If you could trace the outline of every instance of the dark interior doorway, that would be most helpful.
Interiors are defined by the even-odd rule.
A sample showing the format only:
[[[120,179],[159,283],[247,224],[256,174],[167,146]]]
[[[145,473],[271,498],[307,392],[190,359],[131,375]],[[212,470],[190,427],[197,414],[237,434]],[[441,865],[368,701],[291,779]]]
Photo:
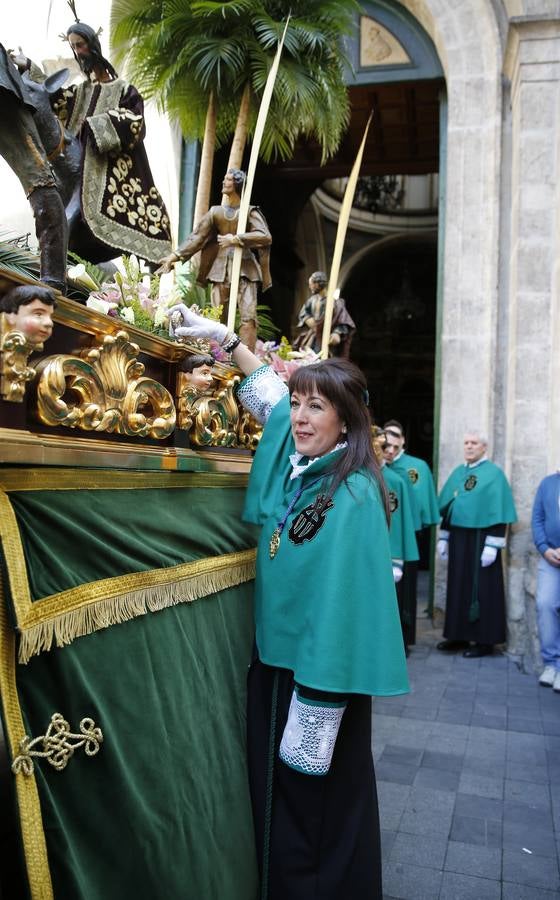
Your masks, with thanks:
[[[343,290],[347,306],[357,325],[357,331],[351,347],[351,357],[367,376],[375,419],[379,424],[391,417],[402,421],[407,438],[407,446],[411,453],[432,462],[437,269],[437,242],[433,239],[392,239],[373,246],[372,250],[353,270]]]

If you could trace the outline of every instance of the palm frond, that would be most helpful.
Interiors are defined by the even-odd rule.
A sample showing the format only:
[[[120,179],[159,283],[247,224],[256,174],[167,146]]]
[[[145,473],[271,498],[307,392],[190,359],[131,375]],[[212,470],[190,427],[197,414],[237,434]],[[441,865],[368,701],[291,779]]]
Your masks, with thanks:
[[[29,251],[16,247],[8,241],[0,240],[0,267],[21,276],[30,277],[39,279],[40,267],[40,259],[38,255]]]

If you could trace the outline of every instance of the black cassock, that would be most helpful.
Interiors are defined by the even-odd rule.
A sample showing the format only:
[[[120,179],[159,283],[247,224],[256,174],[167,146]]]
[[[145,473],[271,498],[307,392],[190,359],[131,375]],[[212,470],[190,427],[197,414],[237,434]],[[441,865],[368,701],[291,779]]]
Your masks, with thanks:
[[[499,548],[495,561],[487,567],[482,567],[480,559],[487,535],[504,538],[506,531],[506,524],[499,524],[486,528],[469,528],[454,526],[449,527],[449,547],[446,614],[443,634],[446,639],[452,641],[471,641],[487,645],[504,643],[506,639],[504,582],[501,555]]]

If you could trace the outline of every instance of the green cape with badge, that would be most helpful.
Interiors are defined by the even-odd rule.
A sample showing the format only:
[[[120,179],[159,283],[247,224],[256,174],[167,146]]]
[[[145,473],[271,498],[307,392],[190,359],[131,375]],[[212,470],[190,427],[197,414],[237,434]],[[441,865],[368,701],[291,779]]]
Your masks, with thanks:
[[[510,486],[505,475],[501,469],[488,459],[475,466],[460,465],[449,476],[439,496],[439,505],[443,520],[443,527],[455,526],[465,528],[487,528],[496,524],[506,524],[515,522],[517,517]]]
[[[419,560],[419,556],[412,514],[412,507],[410,495],[411,491],[408,480],[402,477],[385,464],[381,470],[389,495],[391,514],[391,521],[389,534],[392,558],[411,562]]]
[[[378,488],[368,473],[355,472],[336,490],[331,503],[322,508],[317,504],[318,496],[326,492],[329,470],[341,449],[314,461],[299,478],[291,480],[290,454],[296,451],[290,429],[289,402],[287,396],[272,409],[252,467],[243,519],[263,525],[258,548],[255,596],[256,638],[260,659],[267,665],[293,670],[296,682],[319,690],[382,696],[406,693],[409,689],[392,570],[388,531]],[[285,524],[276,555],[271,560],[269,549],[271,536],[286,513],[290,501],[300,486],[304,488]]]
[[[403,452],[400,457],[391,464],[391,470],[408,479],[412,487],[418,513],[419,524],[416,524],[416,530],[439,523],[440,519],[438,508],[438,500],[431,471],[427,463],[421,459]]]

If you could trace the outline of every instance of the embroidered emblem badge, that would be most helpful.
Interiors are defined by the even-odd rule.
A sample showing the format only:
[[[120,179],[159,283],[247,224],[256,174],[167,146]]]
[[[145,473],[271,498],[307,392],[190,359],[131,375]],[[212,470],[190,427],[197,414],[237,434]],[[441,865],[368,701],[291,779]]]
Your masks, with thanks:
[[[295,544],[301,544],[314,538],[324,523],[326,512],[334,506],[332,499],[326,500],[324,495],[318,495],[316,501],[301,511],[295,518],[290,527],[288,535],[291,542]]]
[[[397,496],[395,492],[390,489],[388,493],[389,500],[389,504],[390,512],[393,513],[398,509],[399,505],[399,501]]]
[[[414,468],[410,468],[407,473],[410,481],[413,484],[417,483],[419,479],[419,475],[418,471]]]
[[[466,478],[464,485],[465,491],[470,491],[474,489],[477,483],[477,475],[471,475]]]

